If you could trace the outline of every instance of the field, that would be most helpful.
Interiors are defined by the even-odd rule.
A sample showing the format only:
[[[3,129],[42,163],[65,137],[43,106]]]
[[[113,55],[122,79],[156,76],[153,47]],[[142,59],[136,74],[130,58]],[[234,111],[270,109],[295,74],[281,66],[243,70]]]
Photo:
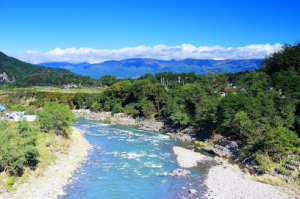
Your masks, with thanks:
[[[69,93],[102,93],[104,89],[105,88],[87,87],[83,87],[80,89],[61,89],[58,87],[44,86],[46,87],[41,87],[23,88],[8,89],[2,90],[0,88],[0,95],[6,92],[14,92],[18,90],[34,89],[38,92],[52,92]]]

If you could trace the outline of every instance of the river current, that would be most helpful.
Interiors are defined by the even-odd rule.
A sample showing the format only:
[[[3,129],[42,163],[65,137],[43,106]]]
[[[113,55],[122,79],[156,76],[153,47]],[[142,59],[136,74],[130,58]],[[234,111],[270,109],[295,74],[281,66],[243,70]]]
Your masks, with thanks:
[[[207,165],[200,165],[194,168],[189,168],[191,175],[187,176],[180,176],[160,175],[169,173],[180,167],[172,150],[173,146],[184,146],[186,143],[172,140],[168,136],[155,132],[141,130],[128,126],[114,125],[93,121],[78,119],[74,126],[84,131],[85,138],[94,146],[89,152],[87,159],[81,163],[81,167],[73,175],[65,189],[66,195],[60,198],[65,198],[72,199],[76,198],[93,199],[97,198],[102,199],[132,199],[136,198],[141,199],[151,199],[182,198],[183,196],[187,198],[192,198],[189,194],[188,190],[193,189],[197,190],[197,198],[204,198],[205,187],[203,183],[208,167]],[[128,135],[128,131],[134,133],[134,135]]]

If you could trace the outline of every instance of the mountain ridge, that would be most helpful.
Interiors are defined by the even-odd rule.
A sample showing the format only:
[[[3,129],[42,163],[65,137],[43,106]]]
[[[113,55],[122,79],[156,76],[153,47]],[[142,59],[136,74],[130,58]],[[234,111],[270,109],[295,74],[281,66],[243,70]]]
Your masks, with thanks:
[[[111,60],[99,63],[90,64],[86,62],[79,63],[59,62],[50,62],[42,63],[38,64],[38,65],[56,68],[61,68],[68,69],[72,72],[83,75],[87,75],[97,79],[104,75],[112,75],[121,78],[133,77],[137,77],[146,73],[153,73],[166,72],[170,71],[179,73],[184,72],[194,72],[197,74],[206,74],[210,70],[221,72],[221,71],[230,72],[234,73],[247,70],[254,70],[258,68],[262,59],[227,59],[223,60],[203,59],[194,59],[190,58],[182,60],[161,60],[145,58],[129,58],[131,59],[117,60]]]
[[[64,68],[58,68],[48,67],[37,65],[32,64],[24,62],[12,57],[8,56],[0,51],[0,74],[5,72],[10,80],[15,79],[15,81],[10,83],[11,86],[18,87],[25,87],[37,85],[42,86],[59,85],[63,84],[67,84],[71,82],[75,83],[80,82],[84,84],[89,84],[92,82],[92,78],[76,74]],[[4,84],[8,81],[2,81],[1,84]]]

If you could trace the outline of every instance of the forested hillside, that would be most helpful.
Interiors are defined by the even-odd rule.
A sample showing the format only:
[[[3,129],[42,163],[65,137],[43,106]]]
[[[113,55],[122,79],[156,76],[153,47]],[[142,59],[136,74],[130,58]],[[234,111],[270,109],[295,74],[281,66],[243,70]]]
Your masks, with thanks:
[[[10,84],[11,87],[26,87],[38,85],[38,86],[42,86],[59,85],[73,83],[75,84],[80,83],[89,85],[94,83],[92,78],[79,75],[73,73],[68,70],[59,68],[57,69],[35,65],[23,62],[17,59],[8,56],[1,52],[0,53],[0,73],[5,72],[8,76],[11,81],[14,77],[16,81]]]

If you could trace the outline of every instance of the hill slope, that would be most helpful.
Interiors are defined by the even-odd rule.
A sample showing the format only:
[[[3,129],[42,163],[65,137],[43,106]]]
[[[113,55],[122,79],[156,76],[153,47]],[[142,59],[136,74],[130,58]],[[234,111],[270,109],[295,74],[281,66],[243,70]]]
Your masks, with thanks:
[[[8,56],[1,52],[0,53],[0,73],[5,72],[8,76],[10,81],[14,77],[16,81],[9,84],[13,86],[26,87],[32,85],[40,85],[38,86],[47,85],[56,85],[72,83],[79,83],[79,82],[88,84],[92,82],[92,78],[79,75],[75,74],[67,69],[59,68],[54,68],[35,65],[23,62],[17,59]]]
[[[136,77],[142,75],[146,73],[156,73],[170,71],[179,73],[184,72],[194,72],[197,74],[206,74],[210,70],[217,71],[222,72],[220,71],[232,72],[234,73],[247,70],[253,70],[257,69],[260,64],[261,60],[257,59],[225,60],[202,60],[196,59],[174,60],[166,61],[162,60],[148,59],[136,58],[134,59],[129,59],[118,61],[113,60],[101,63],[93,64],[85,63],[73,64],[66,62],[62,62],[42,63],[38,65],[41,65],[56,68],[61,68],[68,69],[73,72],[78,74],[87,75],[92,76],[90,77],[98,78],[104,75],[113,75],[121,78],[128,77]]]

